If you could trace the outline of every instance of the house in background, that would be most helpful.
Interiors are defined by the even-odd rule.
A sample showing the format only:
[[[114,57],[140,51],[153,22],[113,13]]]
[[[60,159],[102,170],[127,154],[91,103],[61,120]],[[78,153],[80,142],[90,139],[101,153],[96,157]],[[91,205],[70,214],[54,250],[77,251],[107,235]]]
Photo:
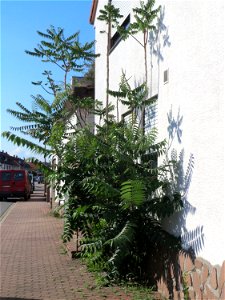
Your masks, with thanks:
[[[82,99],[86,98],[90,98],[94,99],[94,82],[91,80],[84,78],[86,77],[81,77],[73,76],[71,82],[72,93],[73,97],[82,103]],[[75,124],[79,127],[80,126],[81,127],[88,124],[92,129],[93,131],[94,119],[94,115],[87,109],[81,106],[80,108],[76,110],[77,112],[77,116],[73,114],[73,109],[71,109],[68,105],[67,107],[69,111],[70,109],[72,114],[71,117],[71,123]],[[69,103],[66,104],[70,105]]]
[[[11,156],[6,152],[5,151],[1,151],[0,154],[0,169],[3,170],[16,169],[20,169],[20,165],[15,159],[15,157]]]
[[[15,169],[23,169],[30,170],[34,167],[33,164],[26,162],[25,159],[22,159],[14,155],[14,156],[9,155],[7,152],[3,151],[1,151],[0,154],[0,169],[4,170]]]
[[[180,265],[181,271],[187,271],[190,299],[225,299],[225,207],[224,182],[225,178],[224,163],[224,143],[225,139],[224,120],[224,1],[187,1],[157,0],[154,7],[162,6],[156,25],[156,30],[150,33],[148,48],[148,85],[150,96],[157,96],[157,103],[146,110],[145,121],[146,127],[152,128],[149,119],[154,119],[154,125],[158,130],[158,140],[166,138],[168,142],[168,155],[177,158],[180,168],[179,176],[176,184],[183,196],[184,210],[165,221],[165,229],[177,235],[181,235],[184,247],[193,249],[196,257],[194,263],[185,258],[180,257]],[[119,34],[112,27],[109,63],[109,89],[118,90],[122,72],[129,78],[129,83],[133,88],[138,84],[144,82],[144,58],[143,49],[139,42],[143,39],[141,34],[129,38],[125,41],[121,40]],[[107,25],[97,19],[99,12],[109,2],[104,0],[99,1],[93,0],[90,21],[95,28],[96,52],[102,54],[95,60],[95,98],[104,101],[106,97],[106,61],[107,35],[100,32],[107,31]],[[119,9],[123,17],[120,21],[121,25],[128,26],[134,19],[133,8],[140,6],[139,1],[119,1],[111,0],[112,4]],[[120,120],[126,113],[126,109],[121,103],[117,105],[114,98],[110,98],[110,102],[115,104],[115,114]],[[158,289],[167,296],[172,293],[163,280],[158,282]],[[179,294],[179,288],[174,288],[174,300]]]
[[[80,107],[75,106],[69,101],[65,103],[65,107],[68,112],[67,121],[68,128],[67,133],[73,133],[75,128],[80,128],[85,125],[89,125],[90,130],[94,132],[94,116],[92,112],[81,105]],[[89,79],[84,76],[79,77],[74,75],[71,80],[71,94],[75,101],[74,100],[75,104],[78,100],[82,105],[82,99],[87,98],[94,99],[94,78]],[[53,182],[50,189],[48,197],[48,201],[51,201],[51,205],[53,208],[64,203],[67,198],[66,194],[61,198],[59,198],[57,191],[55,188],[55,182]],[[52,164],[52,168],[56,170],[59,162],[59,157],[53,156],[51,164]],[[65,139],[63,142],[64,143],[68,142]],[[63,182],[60,183],[63,185]]]

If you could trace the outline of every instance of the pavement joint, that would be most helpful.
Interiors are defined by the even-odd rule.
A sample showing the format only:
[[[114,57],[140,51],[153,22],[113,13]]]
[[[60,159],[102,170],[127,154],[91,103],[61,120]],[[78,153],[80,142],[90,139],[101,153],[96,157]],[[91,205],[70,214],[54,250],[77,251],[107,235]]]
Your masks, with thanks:
[[[89,286],[96,286],[93,274],[89,273],[85,265],[78,259],[72,259],[66,254],[61,254],[63,245],[61,238],[63,227],[63,219],[53,217],[50,213],[50,204],[40,198],[40,186],[38,191],[34,191],[30,201],[19,201],[13,204],[6,212],[1,220],[1,246],[0,244],[1,260],[0,277],[1,285],[0,300],[61,300],[76,300],[87,299],[91,300],[104,299],[115,300],[124,299],[131,299],[121,290],[121,296],[117,297],[110,288],[94,289],[90,290]]]
[[[64,245],[61,239],[61,235],[63,231],[63,219],[54,217],[51,213],[50,204],[42,199],[41,184],[31,197],[30,201],[21,201],[17,202],[9,208],[1,221],[1,227],[0,236],[1,240],[0,247],[0,281],[1,285],[0,300],[101,300],[105,299],[112,300],[129,300],[134,299],[130,293],[127,294],[121,287],[109,287],[97,288],[93,274],[90,273],[80,259],[72,259],[66,254],[61,254]]]

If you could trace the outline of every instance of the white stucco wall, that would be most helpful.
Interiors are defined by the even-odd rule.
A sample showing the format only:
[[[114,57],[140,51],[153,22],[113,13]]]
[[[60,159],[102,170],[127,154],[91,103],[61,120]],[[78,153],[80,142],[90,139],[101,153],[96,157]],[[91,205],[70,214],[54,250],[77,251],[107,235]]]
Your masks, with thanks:
[[[103,33],[100,32],[106,30],[105,24],[97,19],[97,18],[99,14],[99,10],[104,8],[104,5],[107,3],[104,1],[98,1],[98,9],[97,7],[96,17],[94,25],[95,31],[95,52],[96,54],[100,54],[100,56],[96,58],[95,63],[95,99],[102,101],[104,106],[105,106],[106,98],[106,78],[105,73],[106,75],[106,52],[107,34]],[[95,121],[98,125],[99,120],[97,117]]]
[[[175,135],[171,149],[175,148],[178,152],[184,148],[184,172],[187,166],[190,155],[194,157],[194,165],[192,177],[185,201],[185,216],[183,220],[181,214],[176,216],[166,225],[169,230],[179,219],[181,231],[175,227],[177,231],[183,233],[184,243],[194,247],[197,255],[209,260],[213,264],[221,264],[225,257],[225,208],[224,185],[224,85],[224,4],[222,0],[213,1],[209,0],[185,1],[172,0],[162,1],[158,0],[156,6],[160,4],[164,13],[161,19],[161,27],[160,37],[153,45],[154,53],[160,50],[161,60],[157,54],[152,54],[152,94],[158,93],[158,119],[159,139],[168,138],[168,121],[167,114],[171,111],[176,122],[178,115],[183,118],[180,127],[182,134],[180,143]],[[117,89],[120,79],[122,69],[126,71],[132,85],[143,80],[143,50],[133,38],[129,38],[128,40],[119,44],[112,52],[110,56],[110,89]],[[104,29],[103,24],[96,20],[95,24],[96,30],[96,52],[101,54],[96,63],[96,98],[102,101],[105,97],[106,79],[105,37],[98,32]],[[169,69],[169,83],[163,84],[163,71]],[[100,0],[98,10],[104,5],[106,1]],[[120,107],[120,113],[124,113],[124,108]],[[149,68],[151,56],[149,54]]]
[[[221,264],[225,257],[224,251],[225,247],[225,208],[224,185],[224,78],[224,6],[223,1],[201,1],[165,1],[160,3],[165,9],[164,23],[168,30],[170,45],[161,49],[164,60],[160,62],[159,95],[159,121],[160,137],[165,137],[167,133],[168,122],[166,114],[172,108],[173,115],[176,121],[179,110],[183,120],[180,128],[182,131],[181,144],[175,138],[173,147],[185,150],[186,163],[191,153],[194,158],[193,174],[188,192],[187,204],[192,206],[194,213],[187,213],[185,227],[190,234],[184,234],[184,239],[187,245],[193,245],[197,254],[214,263]],[[163,71],[169,68],[169,80],[168,84],[163,84]]]
[[[121,41],[119,45],[111,52],[110,56],[109,69],[110,67],[109,76],[110,78],[109,89],[114,90],[118,90],[118,86],[122,75],[122,71],[126,71],[127,78],[131,78],[129,83],[134,86],[136,81],[143,81],[143,73],[142,69],[139,65],[143,66],[143,56],[144,58],[143,50],[141,46],[137,47],[137,42],[133,38],[129,38],[129,39],[125,41]],[[102,0],[99,2],[94,25],[95,29],[95,34],[96,46],[95,44],[96,53],[100,53],[100,57],[96,58],[95,76],[95,98],[101,101],[105,104],[106,94],[106,56],[107,34],[99,32],[102,31],[107,30],[106,25],[101,21],[97,20],[97,16],[99,15],[99,11],[104,8],[104,6],[108,1]],[[118,1],[113,1],[114,5],[121,8],[121,14],[124,14],[122,21],[126,18],[125,11],[130,11],[136,5],[133,5],[139,1],[120,1],[116,0]],[[136,52],[135,57],[135,63],[132,62],[133,56],[133,48]],[[120,113],[125,112],[125,108],[120,105]],[[115,99],[110,97],[108,102],[114,103]],[[114,112],[116,116],[116,107]],[[126,7],[126,10],[123,8]]]

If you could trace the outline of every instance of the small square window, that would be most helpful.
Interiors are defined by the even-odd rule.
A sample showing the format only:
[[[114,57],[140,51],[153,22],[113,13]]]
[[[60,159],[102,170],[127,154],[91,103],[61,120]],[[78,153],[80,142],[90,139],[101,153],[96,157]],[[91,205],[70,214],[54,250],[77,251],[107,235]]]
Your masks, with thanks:
[[[168,83],[169,79],[169,69],[168,69],[164,71],[164,78],[163,81],[164,79],[164,84],[167,83]]]

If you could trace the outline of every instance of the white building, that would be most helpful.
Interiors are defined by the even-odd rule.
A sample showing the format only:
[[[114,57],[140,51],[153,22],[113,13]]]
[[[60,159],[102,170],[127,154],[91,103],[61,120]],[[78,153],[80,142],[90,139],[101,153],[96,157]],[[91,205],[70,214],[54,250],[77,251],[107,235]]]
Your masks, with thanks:
[[[225,208],[224,185],[224,142],[225,138],[224,121],[224,1],[199,0],[195,1],[189,0],[180,1],[176,0],[157,0],[154,7],[161,5],[161,11],[158,18],[155,32],[150,34],[148,46],[148,60],[149,80],[148,84],[151,96],[158,95],[157,109],[154,111],[160,140],[167,138],[170,150],[176,149],[177,153],[184,153],[183,168],[185,173],[190,162],[192,166],[189,170],[189,181],[183,184],[185,210],[165,223],[166,228],[176,234],[182,234],[184,246],[193,248],[197,257],[203,258],[213,265],[223,265],[223,269],[217,268],[217,281],[224,270],[225,250]],[[110,49],[109,63],[110,67],[109,86],[110,90],[117,90],[123,70],[130,82],[133,87],[144,80],[144,56],[143,48],[137,41],[142,42],[143,38],[141,34],[128,38],[125,42],[117,38],[112,28],[111,41],[116,44]],[[96,59],[95,98],[103,101],[105,97],[106,85],[106,51],[107,35],[100,32],[108,29],[105,23],[97,19],[99,12],[108,1],[99,1],[93,0],[90,22],[95,26],[96,52],[102,55]],[[114,6],[120,8],[120,12],[123,16],[121,23],[127,26],[129,22],[133,22],[133,8],[139,6],[139,1],[111,1]],[[210,286],[210,290],[216,299],[222,299],[222,287],[218,290]],[[125,108],[119,103],[119,119],[125,112]],[[209,269],[209,275],[213,273],[213,269]],[[111,98],[111,102],[116,100]]]

